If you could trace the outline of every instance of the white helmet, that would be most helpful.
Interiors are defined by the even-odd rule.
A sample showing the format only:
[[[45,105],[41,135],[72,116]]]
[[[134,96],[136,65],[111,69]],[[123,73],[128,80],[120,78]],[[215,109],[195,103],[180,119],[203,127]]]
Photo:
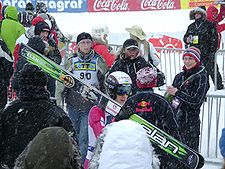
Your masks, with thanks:
[[[109,96],[113,99],[116,99],[117,94],[118,95],[122,95],[127,94],[128,96],[131,92],[132,85],[132,81],[130,77],[127,73],[120,71],[115,71],[108,76],[105,81],[106,91]]]

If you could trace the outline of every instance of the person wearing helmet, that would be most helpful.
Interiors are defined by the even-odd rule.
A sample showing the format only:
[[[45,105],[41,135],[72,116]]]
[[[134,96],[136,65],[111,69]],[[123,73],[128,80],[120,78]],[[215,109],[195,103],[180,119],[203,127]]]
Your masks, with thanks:
[[[99,136],[102,132],[103,128],[108,124],[112,122],[112,116],[97,106],[93,106],[90,111],[89,114],[88,121],[89,123],[88,127],[88,131],[89,141],[87,154],[85,162],[84,169],[88,168],[89,159],[90,160],[93,154],[96,141]],[[107,76],[105,83],[106,93],[113,99],[122,105],[125,103],[127,99],[131,92],[132,83],[131,79],[129,75],[123,72],[119,71],[116,71]]]
[[[115,121],[119,121],[124,119],[128,119],[132,114],[136,114],[140,116],[157,127],[181,141],[181,138],[178,129],[178,125],[175,116],[173,108],[167,100],[162,96],[153,92],[152,88],[157,85],[157,72],[154,68],[148,67],[140,69],[137,73],[136,84],[138,88],[138,92],[134,95],[128,98],[128,99],[117,116],[116,115]],[[157,154],[160,154],[159,158],[160,160],[160,168],[176,168],[176,163],[180,163],[177,161],[173,161],[173,157],[171,157],[162,150],[155,146],[155,150]]]
[[[109,69],[111,67],[114,62],[116,57],[113,53],[109,51],[108,44],[107,35],[108,37],[109,30],[108,32],[108,27],[96,27],[92,28],[92,34],[94,43],[93,44],[93,49],[100,55],[104,58]]]
[[[55,30],[56,31],[58,40],[62,41],[63,42],[69,41],[68,40],[63,34],[60,30],[59,27],[58,27],[54,17],[53,16],[48,14],[47,11],[48,13],[48,9],[45,2],[41,1],[37,1],[36,6],[36,16],[34,16],[34,19],[37,15],[38,16],[41,14],[46,14],[48,18],[48,19],[51,23],[52,30]],[[46,20],[45,18],[44,20]]]

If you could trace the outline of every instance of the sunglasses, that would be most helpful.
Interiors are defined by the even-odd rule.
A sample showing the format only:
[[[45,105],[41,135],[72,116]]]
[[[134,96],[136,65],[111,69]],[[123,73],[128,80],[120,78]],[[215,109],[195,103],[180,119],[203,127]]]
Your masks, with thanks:
[[[130,84],[128,85],[122,85],[116,88],[116,94],[120,96],[124,95],[127,94],[125,95],[130,95],[131,91],[131,85]]]

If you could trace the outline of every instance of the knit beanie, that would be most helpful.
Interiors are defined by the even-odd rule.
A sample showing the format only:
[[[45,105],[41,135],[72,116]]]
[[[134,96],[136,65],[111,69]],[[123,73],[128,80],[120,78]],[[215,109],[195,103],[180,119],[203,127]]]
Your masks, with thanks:
[[[81,40],[86,39],[90,39],[92,42],[92,37],[89,33],[83,32],[81,33],[77,36],[77,45]]]
[[[147,88],[151,88],[156,87],[157,83],[157,71],[155,69],[148,67],[146,67],[141,69],[137,72],[137,76],[136,83],[138,88],[140,89]]]
[[[183,55],[183,59],[185,56],[189,56],[193,58],[194,58],[194,59],[199,65],[201,63],[200,59],[201,57],[201,53],[199,49],[193,46],[190,47],[186,49],[185,50]]]
[[[46,74],[38,67],[34,65],[28,63],[26,64],[25,64],[23,68],[20,72],[19,79],[19,86],[22,88],[26,87],[27,88],[31,86],[34,87],[45,87],[47,85],[48,81]]]

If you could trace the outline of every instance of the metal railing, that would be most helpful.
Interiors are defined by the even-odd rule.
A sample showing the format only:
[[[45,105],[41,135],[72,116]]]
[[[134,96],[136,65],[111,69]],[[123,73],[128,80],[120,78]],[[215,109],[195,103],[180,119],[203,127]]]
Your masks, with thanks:
[[[211,90],[207,93],[207,97],[201,108],[200,118],[201,120],[201,126],[200,145],[199,149],[201,154],[206,158],[206,161],[216,163],[222,163],[222,157],[220,154],[218,143],[219,145],[219,139],[221,135],[222,128],[225,128],[225,90],[220,92]],[[183,64],[182,57],[184,49],[156,48],[159,53],[160,58],[161,62],[158,67],[161,71],[165,73],[166,81],[166,85],[171,85],[176,74],[177,74],[182,70]],[[218,50],[215,56],[215,61],[219,60],[218,64],[223,80],[225,79],[224,66],[225,50]],[[119,45],[116,45],[112,47],[114,50],[118,49]],[[213,83],[211,81],[211,89],[213,88],[215,90]],[[215,68],[215,76],[217,74],[217,70]],[[216,76],[215,77],[215,82],[217,81]]]

